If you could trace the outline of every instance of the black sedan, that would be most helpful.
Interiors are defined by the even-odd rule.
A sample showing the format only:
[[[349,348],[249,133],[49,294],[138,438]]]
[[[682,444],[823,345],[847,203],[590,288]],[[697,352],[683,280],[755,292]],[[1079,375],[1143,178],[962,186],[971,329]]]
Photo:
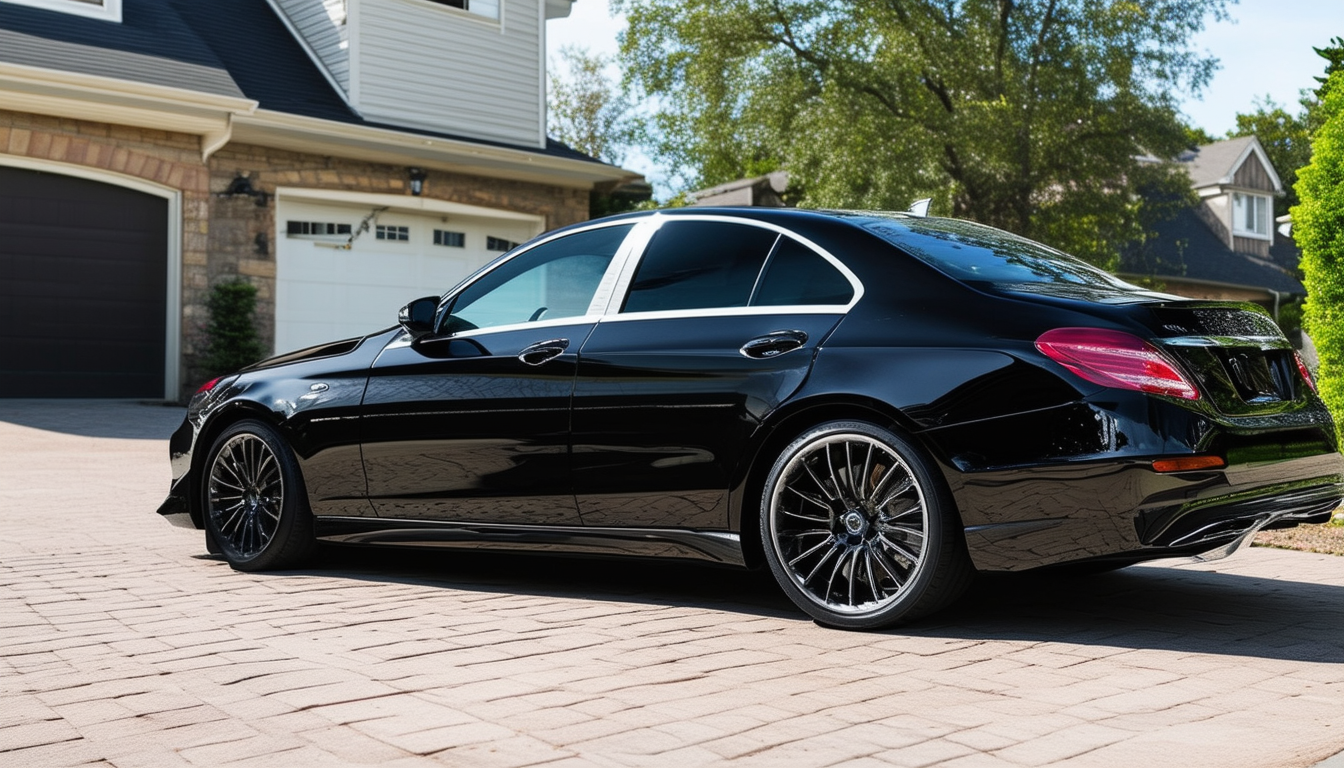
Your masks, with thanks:
[[[1262,529],[1326,521],[1344,496],[1344,471],[1334,427],[1305,366],[1269,316],[1256,306],[1188,300],[1144,290],[1040,244],[966,221],[879,213],[749,209],[685,209],[619,216],[561,229],[519,246],[444,295],[412,300],[391,329],[276,357],[201,386],[170,446],[175,482],[161,513],[206,532],[206,546],[243,571],[292,567],[322,542],[689,558],[769,569],[792,601],[823,624],[855,628],[879,627],[924,615],[956,599],[976,570],[1105,569],[1155,558],[1228,555]]]

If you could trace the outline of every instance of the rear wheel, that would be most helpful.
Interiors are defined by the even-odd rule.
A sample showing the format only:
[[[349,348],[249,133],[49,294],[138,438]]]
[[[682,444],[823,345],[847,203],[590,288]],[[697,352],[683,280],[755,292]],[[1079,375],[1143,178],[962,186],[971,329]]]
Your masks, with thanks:
[[[765,483],[760,519],[763,548],[772,573],[788,597],[820,623],[843,628],[868,629],[888,626],[932,612],[954,600],[970,582],[973,572],[960,535],[960,522],[948,493],[918,446],[889,430],[865,422],[840,421],[823,424],[802,434],[779,455]]]
[[[238,570],[253,571],[292,567],[306,559],[315,551],[312,517],[306,506],[300,473],[292,452],[273,428],[261,421],[245,420],[233,425],[217,438],[207,458],[203,496],[207,534],[232,566]]]

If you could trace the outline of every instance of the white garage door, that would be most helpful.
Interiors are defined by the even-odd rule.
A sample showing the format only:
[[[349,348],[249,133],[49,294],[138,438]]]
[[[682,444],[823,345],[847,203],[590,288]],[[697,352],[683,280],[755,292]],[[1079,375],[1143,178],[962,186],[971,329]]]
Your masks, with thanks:
[[[277,205],[277,258],[275,352],[280,353],[329,341],[363,335],[395,324],[398,309],[417,297],[441,294],[515,243],[525,241],[539,232],[538,224],[508,218],[384,210],[369,219],[367,231],[360,231],[362,222],[374,212],[376,207],[281,199]]]

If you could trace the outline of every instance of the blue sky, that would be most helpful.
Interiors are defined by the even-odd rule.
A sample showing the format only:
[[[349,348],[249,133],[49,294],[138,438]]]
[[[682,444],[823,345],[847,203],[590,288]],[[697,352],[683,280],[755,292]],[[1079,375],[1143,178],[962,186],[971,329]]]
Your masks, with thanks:
[[[1324,47],[1333,36],[1344,37],[1344,0],[1243,0],[1229,8],[1230,20],[1211,24],[1195,38],[1195,47],[1219,59],[1222,66],[1200,97],[1187,99],[1182,108],[1192,123],[1219,137],[1233,127],[1237,112],[1251,112],[1255,98],[1267,96],[1297,112],[1299,90],[1317,85],[1312,78],[1323,73],[1325,61],[1316,55],[1311,47]],[[615,54],[617,34],[624,28],[624,19],[611,18],[607,0],[576,0],[570,17],[547,22],[548,50],[553,60],[561,46],[571,44],[588,48],[591,52]],[[645,158],[629,158],[625,166],[646,173],[655,172]]]

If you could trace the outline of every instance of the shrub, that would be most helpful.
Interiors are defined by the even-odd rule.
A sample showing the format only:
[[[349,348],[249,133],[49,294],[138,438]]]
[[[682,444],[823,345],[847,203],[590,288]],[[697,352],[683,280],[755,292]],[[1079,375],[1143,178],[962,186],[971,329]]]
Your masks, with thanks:
[[[1338,426],[1344,418],[1344,87],[1327,87],[1326,97],[1320,107],[1324,122],[1312,137],[1312,159],[1310,164],[1299,172],[1296,187],[1300,203],[1291,209],[1294,225],[1294,237],[1302,252],[1301,266],[1308,295],[1304,311],[1305,327],[1316,347],[1319,357],[1319,389]],[[1344,70],[1330,75],[1331,86],[1344,85]]]
[[[206,329],[207,343],[203,364],[211,376],[230,373],[263,358],[265,354],[255,322],[257,288],[240,280],[216,284],[208,300],[209,321]]]

